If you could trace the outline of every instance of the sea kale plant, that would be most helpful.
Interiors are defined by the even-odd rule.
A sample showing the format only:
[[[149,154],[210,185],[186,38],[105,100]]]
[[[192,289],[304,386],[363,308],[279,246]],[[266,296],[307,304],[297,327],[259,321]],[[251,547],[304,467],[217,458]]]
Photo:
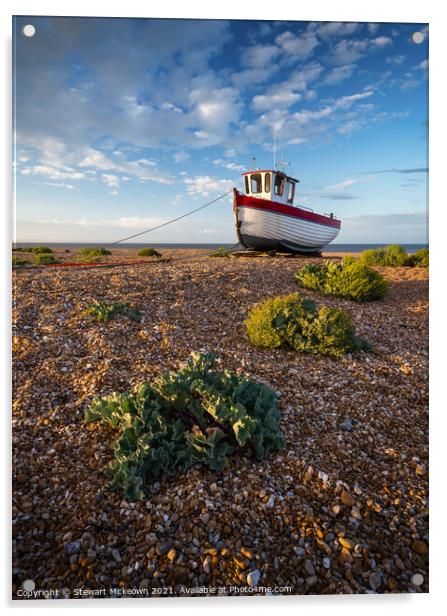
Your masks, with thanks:
[[[87,307],[83,314],[88,315],[93,315],[97,317],[98,322],[106,323],[117,315],[123,315],[137,322],[141,321],[141,316],[138,310],[131,308],[128,304],[120,302],[105,302],[95,301]]]
[[[282,448],[283,441],[279,426],[279,414],[276,393],[266,385],[229,371],[216,369],[216,357],[211,354],[193,354],[184,367],[177,371],[164,372],[150,383],[144,382],[133,392],[117,393],[93,401],[85,415],[86,423],[102,421],[116,431],[117,439],[114,445],[114,456],[106,470],[114,489],[123,490],[125,498],[131,500],[142,499],[150,482],[165,474],[170,475],[184,471],[195,464],[201,464],[216,472],[228,466],[230,454],[241,449],[260,459],[270,451]]]
[[[350,318],[343,310],[324,306],[318,309],[315,303],[311,300],[302,298],[299,293],[270,298],[251,309],[245,323],[249,339],[254,346],[261,348],[274,348],[285,347],[299,352],[335,356],[340,356],[346,353],[362,350],[368,351],[370,347],[366,341],[355,335],[355,330]]]
[[[345,297],[358,302],[371,301],[381,299],[387,292],[388,284],[381,274],[363,263],[350,257],[346,257],[340,262],[327,261],[321,264],[310,263],[299,270],[295,275],[295,279],[301,287],[319,291],[327,295],[334,295],[340,297]]]

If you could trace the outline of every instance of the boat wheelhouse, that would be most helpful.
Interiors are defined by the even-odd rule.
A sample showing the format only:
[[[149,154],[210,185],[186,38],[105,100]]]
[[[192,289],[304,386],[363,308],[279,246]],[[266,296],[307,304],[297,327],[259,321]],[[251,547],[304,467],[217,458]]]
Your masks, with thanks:
[[[257,170],[242,173],[245,191],[243,194],[234,188],[234,211],[238,240],[245,247],[249,249],[311,254],[320,252],[323,248],[337,237],[341,226],[341,221],[335,218],[333,214],[319,214],[304,206],[294,205],[298,180],[278,170]]]

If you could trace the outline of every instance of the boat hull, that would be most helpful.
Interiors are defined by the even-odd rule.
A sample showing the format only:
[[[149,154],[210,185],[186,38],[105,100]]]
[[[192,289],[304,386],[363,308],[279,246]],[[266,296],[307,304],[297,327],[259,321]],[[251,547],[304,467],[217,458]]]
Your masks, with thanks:
[[[341,222],[334,218],[317,214],[301,208],[279,204],[275,202],[246,196],[234,190],[234,213],[239,242],[245,247],[250,249],[310,254],[319,252],[337,237],[340,230]]]

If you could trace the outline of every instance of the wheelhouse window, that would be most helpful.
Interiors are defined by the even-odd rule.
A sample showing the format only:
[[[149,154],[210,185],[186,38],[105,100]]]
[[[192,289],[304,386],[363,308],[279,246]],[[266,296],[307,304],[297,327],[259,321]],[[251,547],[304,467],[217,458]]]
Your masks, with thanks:
[[[244,176],[245,188],[245,193],[248,195],[250,191],[249,190],[249,183],[248,176],[246,175]]]
[[[260,173],[256,173],[251,175],[251,193],[253,194],[262,192],[262,177]]]
[[[285,177],[284,176],[277,173],[275,178],[274,193],[279,196],[282,196],[284,192],[285,181]]]
[[[269,193],[271,189],[271,175],[270,173],[266,173],[265,176],[264,185],[265,183],[265,189],[264,187],[265,192]]]
[[[289,183],[288,191],[288,195],[287,202],[290,204],[292,204],[294,199],[295,187],[295,182],[291,181]]]

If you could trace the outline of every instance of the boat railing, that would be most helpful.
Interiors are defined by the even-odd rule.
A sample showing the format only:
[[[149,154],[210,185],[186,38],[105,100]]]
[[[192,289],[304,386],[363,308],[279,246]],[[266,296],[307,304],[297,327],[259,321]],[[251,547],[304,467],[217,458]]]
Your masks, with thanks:
[[[310,211],[310,212],[314,212],[314,210],[312,208],[302,205],[297,204],[296,207],[300,207],[298,208],[303,209]]]

